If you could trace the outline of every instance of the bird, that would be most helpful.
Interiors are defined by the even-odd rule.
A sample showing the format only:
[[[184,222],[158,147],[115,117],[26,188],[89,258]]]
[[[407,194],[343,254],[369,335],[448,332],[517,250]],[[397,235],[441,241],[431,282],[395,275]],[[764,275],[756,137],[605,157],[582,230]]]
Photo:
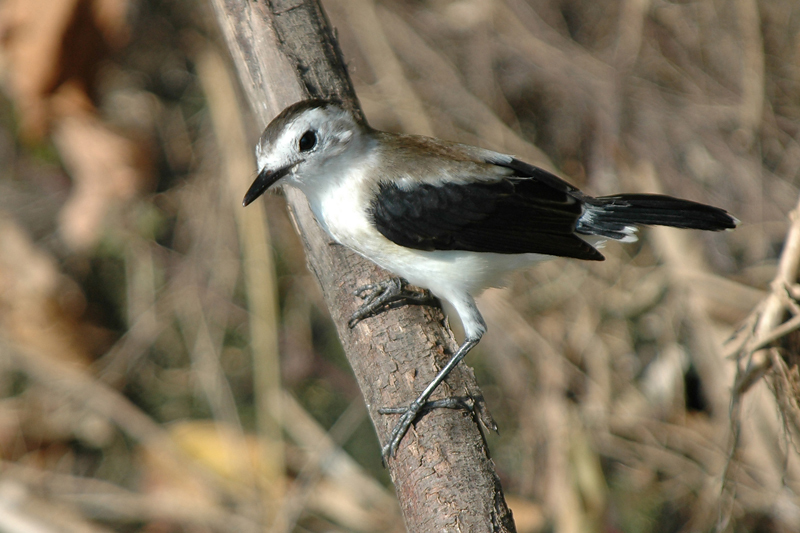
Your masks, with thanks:
[[[397,277],[356,291],[365,301],[350,320],[350,326],[378,312],[395,300],[423,300],[419,293],[408,288],[409,284],[426,290],[449,303],[463,325],[464,340],[436,376],[407,407],[380,409],[381,414],[402,414],[381,450],[385,461],[394,456],[407,431],[429,402],[431,394],[479,341],[488,328],[474,300],[486,288],[497,285],[505,274],[557,256],[598,262],[605,258],[598,249],[607,241],[636,242],[638,226],[656,225],[699,230],[721,231],[735,228],[739,221],[721,208],[660,194],[619,194],[592,198],[554,174],[504,153],[424,136],[386,132],[374,129],[339,101],[331,99],[306,99],[288,106],[267,125],[255,148],[257,175],[242,201],[246,207],[272,186],[290,185],[305,194],[316,220],[335,242],[351,249]]]

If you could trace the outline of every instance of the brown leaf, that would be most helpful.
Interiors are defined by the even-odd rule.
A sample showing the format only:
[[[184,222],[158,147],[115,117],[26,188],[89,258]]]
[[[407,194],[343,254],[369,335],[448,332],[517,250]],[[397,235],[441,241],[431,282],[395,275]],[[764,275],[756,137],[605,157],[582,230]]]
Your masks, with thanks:
[[[0,10],[0,52],[7,75],[5,82],[7,91],[18,107],[24,135],[30,138],[41,138],[46,132],[54,119],[50,99],[65,82],[81,86],[84,92],[90,93],[100,60],[127,41],[129,33],[125,18],[129,0],[6,0]]]
[[[104,58],[127,41],[130,32],[125,18],[129,0],[7,0],[0,10],[0,48],[7,73],[6,86],[20,113],[22,135],[37,140],[50,131],[64,164],[73,179],[74,189],[61,215],[62,233],[67,244],[77,250],[84,250],[95,242],[108,212],[133,198],[150,176],[149,165],[143,150],[133,141],[124,137],[105,126],[97,115],[91,96],[98,68]]]
[[[80,320],[85,306],[84,294],[69,279],[61,275],[53,259],[35,246],[26,233],[10,219],[0,215],[0,328],[4,337],[24,346],[30,347],[54,357],[70,362],[86,365],[90,360],[89,337]]]
[[[52,136],[65,168],[73,179],[73,189],[60,215],[62,237],[73,250],[84,250],[95,243],[110,212],[116,211],[135,196],[149,181],[151,174],[149,158],[139,144],[113,131],[103,123],[90,111],[81,112],[80,94],[79,90],[71,91],[65,86],[58,99],[58,106],[70,109],[56,124]]]

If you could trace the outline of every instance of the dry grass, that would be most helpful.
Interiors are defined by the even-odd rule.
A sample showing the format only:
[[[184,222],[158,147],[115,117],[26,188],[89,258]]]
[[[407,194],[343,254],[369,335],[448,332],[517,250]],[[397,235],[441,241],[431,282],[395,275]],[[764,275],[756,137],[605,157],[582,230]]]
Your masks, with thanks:
[[[793,531],[800,529],[798,362],[800,214],[794,214],[800,176],[800,9],[794,0],[673,2],[624,0],[389,2],[369,0],[327,0],[324,4],[337,31],[366,114],[377,128],[428,134],[498,149],[553,169],[593,195],[629,191],[664,192],[722,206],[744,221],[733,233],[705,234],[649,229],[635,246],[608,245],[602,264],[557,260],[512,277],[505,288],[489,290],[479,301],[490,330],[468,363],[475,366],[501,433],[488,438],[520,531],[576,532]],[[279,195],[245,211],[236,206],[254,172],[249,148],[256,133],[241,113],[206,11],[184,0],[134,2],[130,20],[110,8],[126,3],[103,0],[105,19],[77,10],[70,24],[98,29],[89,67],[52,60],[84,53],[67,30],[48,43],[28,43],[12,30],[34,0],[6,0],[0,22],[5,34],[1,62],[6,98],[0,106],[0,465],[0,529],[11,531],[304,531],[401,531],[399,516],[366,415]]]

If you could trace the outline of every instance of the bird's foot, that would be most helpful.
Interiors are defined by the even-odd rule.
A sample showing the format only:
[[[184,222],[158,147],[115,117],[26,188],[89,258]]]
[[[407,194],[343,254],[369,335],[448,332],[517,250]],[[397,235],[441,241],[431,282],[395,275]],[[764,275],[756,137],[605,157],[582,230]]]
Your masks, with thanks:
[[[373,316],[395,303],[405,304],[428,305],[437,301],[428,290],[419,291],[410,289],[408,282],[396,277],[373,284],[365,285],[354,292],[355,296],[363,299],[364,303],[353,314],[348,322],[348,326],[352,328],[363,319]]]
[[[386,444],[382,449],[382,453],[384,464],[388,461],[388,458],[394,456],[402,439],[416,418],[425,407],[434,408],[438,407],[459,408],[465,407],[472,413],[474,404],[471,397],[468,402],[458,398],[449,398],[432,402],[427,402],[435,390],[466,355],[480,340],[480,335],[470,335],[441,369],[434,378],[411,404],[406,409],[379,409],[379,413],[388,414],[402,412],[400,420],[393,429]],[[495,422],[491,421],[493,427]]]
[[[422,414],[433,409],[443,408],[450,409],[460,409],[474,413],[475,405],[473,398],[455,397],[449,397],[440,400],[430,401],[423,403],[416,401],[412,402],[409,406],[405,407],[379,408],[378,412],[383,415],[397,414],[402,415],[400,419],[394,427],[386,444],[382,448],[382,460],[385,466],[389,458],[395,455],[401,441],[410,428],[413,422]]]

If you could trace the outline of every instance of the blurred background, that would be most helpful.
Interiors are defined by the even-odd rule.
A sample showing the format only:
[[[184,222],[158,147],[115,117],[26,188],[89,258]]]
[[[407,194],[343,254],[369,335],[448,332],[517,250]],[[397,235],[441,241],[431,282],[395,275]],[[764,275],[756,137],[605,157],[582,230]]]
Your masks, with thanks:
[[[518,274],[480,299],[490,331],[469,357],[501,433],[486,435],[520,532],[587,532],[792,531],[800,530],[800,477],[797,439],[797,341],[789,338],[772,351],[774,369],[731,391],[750,353],[744,349],[770,293],[784,305],[778,319],[798,314],[794,285],[771,291],[800,183],[800,6],[795,0],[430,0],[323,0],[367,116],[376,128],[432,135],[507,152],[555,171],[590,194],[662,192],[724,207],[743,221],[737,231],[718,234],[651,229],[634,245],[605,247],[603,264],[556,260]],[[242,210],[239,203],[255,172],[251,152],[259,131],[242,102],[209,4],[187,0],[2,0],[0,12],[0,532],[404,531],[374,433],[280,195],[269,195],[258,207]]]

